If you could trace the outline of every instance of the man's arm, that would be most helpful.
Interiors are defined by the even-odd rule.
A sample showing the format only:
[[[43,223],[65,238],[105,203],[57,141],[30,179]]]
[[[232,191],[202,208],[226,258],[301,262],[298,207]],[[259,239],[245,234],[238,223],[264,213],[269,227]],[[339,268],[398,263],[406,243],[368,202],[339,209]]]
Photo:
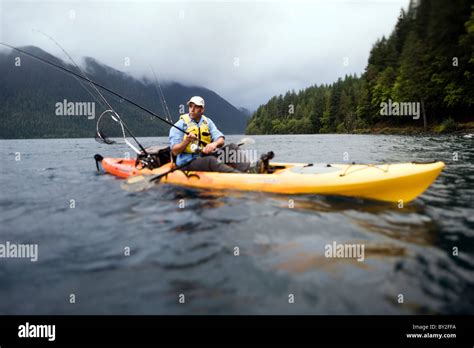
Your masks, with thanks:
[[[225,142],[225,140],[224,136],[222,136],[218,138],[214,143],[215,143],[217,148],[219,148],[223,146],[224,146]]]
[[[217,128],[212,120],[208,119],[208,124],[209,130],[211,134],[211,138],[213,139],[213,142],[207,145],[203,150],[204,153],[207,154],[214,152],[217,148],[224,146],[225,142],[225,137],[223,133]]]
[[[185,150],[187,145],[192,141],[192,136],[191,139],[177,129],[171,126],[169,134],[169,139],[171,151],[174,156],[176,156]],[[184,122],[182,120],[178,120],[175,124],[175,126],[181,129],[185,128]]]
[[[182,141],[180,143],[173,145],[171,150],[172,150],[173,155],[177,156],[179,154],[183,152],[189,144],[190,143],[198,139],[197,138],[194,134],[189,134],[184,136]]]

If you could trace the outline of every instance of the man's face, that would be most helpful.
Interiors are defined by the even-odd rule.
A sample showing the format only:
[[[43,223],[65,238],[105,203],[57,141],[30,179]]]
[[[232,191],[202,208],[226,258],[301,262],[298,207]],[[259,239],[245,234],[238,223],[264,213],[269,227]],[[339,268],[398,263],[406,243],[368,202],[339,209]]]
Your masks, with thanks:
[[[203,113],[204,109],[202,106],[199,106],[193,103],[189,103],[189,114],[192,119],[196,119],[200,118]]]

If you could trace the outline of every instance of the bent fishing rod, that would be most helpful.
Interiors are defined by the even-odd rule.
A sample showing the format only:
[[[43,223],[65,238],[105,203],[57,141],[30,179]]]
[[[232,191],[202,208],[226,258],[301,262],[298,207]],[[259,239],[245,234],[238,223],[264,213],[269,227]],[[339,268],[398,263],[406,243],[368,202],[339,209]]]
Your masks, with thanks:
[[[92,80],[87,77],[81,75],[59,65],[42,58],[18,48],[2,42],[0,42],[0,45],[2,45],[18,52],[42,62],[55,68],[68,73],[78,78],[86,81],[116,96],[147,113],[157,118],[163,122],[177,129],[183,133],[187,134],[189,133],[165,119],[161,117],[152,111],[127,98],[112,90]]]
[[[111,114],[110,117],[120,125],[125,143],[139,155],[141,150],[145,156],[150,157],[147,151],[137,139],[129,128],[105,97],[90,80],[90,79],[63,47],[53,38],[45,33],[37,29],[33,29],[33,31],[38,32],[53,42],[68,58],[78,70],[84,78],[88,79],[89,84],[106,105],[104,106],[97,96],[90,92],[80,79],[75,76],[73,76],[90,95],[106,109],[100,116],[97,122],[96,129],[96,139],[98,142],[102,142],[106,144],[112,144],[116,142],[107,138],[107,137],[100,128],[100,122],[103,116],[107,114]],[[128,141],[125,134],[125,129],[140,148],[139,150]]]
[[[171,114],[167,105],[166,100],[164,95],[160,84],[158,81],[158,79],[152,66],[150,66],[152,72],[155,79],[156,84],[155,85],[155,90],[157,90],[157,95],[158,93],[158,91],[156,87],[157,86],[158,86],[160,94],[159,94],[162,107],[167,120],[168,120],[171,122],[173,122],[171,115]]]

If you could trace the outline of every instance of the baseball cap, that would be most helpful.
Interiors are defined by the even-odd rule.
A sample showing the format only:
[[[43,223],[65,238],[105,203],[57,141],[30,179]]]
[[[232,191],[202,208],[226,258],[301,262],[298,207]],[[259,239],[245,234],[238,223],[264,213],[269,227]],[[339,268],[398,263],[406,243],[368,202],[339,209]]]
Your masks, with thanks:
[[[204,107],[205,105],[204,99],[202,97],[198,96],[193,96],[187,103],[188,106],[190,103],[194,103],[195,105]]]

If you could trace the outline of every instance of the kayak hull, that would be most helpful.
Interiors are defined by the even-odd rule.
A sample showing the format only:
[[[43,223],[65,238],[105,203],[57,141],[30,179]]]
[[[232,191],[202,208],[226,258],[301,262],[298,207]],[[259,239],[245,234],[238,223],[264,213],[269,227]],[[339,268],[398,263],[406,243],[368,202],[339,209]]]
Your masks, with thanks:
[[[410,202],[424,192],[438,176],[445,165],[442,161],[431,163],[411,163],[368,165],[332,164],[280,163],[271,163],[278,169],[272,174],[221,173],[211,172],[185,172],[178,170],[168,174],[162,178],[160,182],[190,187],[229,190],[259,191],[284,194],[315,194],[349,196],[391,202],[403,203]],[[171,165],[167,164],[159,168],[153,170],[137,168],[134,160],[119,158],[103,158],[101,164],[104,171],[118,177],[123,178],[139,175],[155,175],[164,173],[171,169]]]

